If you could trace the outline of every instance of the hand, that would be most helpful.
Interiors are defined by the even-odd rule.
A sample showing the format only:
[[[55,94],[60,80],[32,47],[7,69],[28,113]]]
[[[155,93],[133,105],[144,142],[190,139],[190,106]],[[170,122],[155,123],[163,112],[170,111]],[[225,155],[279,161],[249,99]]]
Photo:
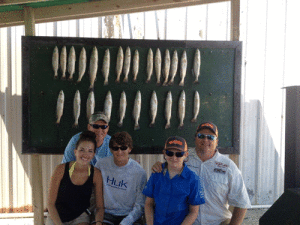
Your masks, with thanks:
[[[153,173],[157,173],[162,172],[162,164],[164,164],[160,162],[156,162],[152,167],[151,169]]]

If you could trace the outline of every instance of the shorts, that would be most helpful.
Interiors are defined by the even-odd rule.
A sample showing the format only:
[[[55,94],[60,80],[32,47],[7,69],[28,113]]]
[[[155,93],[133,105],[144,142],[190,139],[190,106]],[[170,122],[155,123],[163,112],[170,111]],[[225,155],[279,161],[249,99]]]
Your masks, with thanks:
[[[88,224],[90,223],[90,219],[89,215],[85,212],[83,212],[80,216],[71,221],[62,223],[65,225],[74,225],[82,223],[88,223]],[[55,225],[51,218],[50,217],[48,213],[46,224],[44,225]]]

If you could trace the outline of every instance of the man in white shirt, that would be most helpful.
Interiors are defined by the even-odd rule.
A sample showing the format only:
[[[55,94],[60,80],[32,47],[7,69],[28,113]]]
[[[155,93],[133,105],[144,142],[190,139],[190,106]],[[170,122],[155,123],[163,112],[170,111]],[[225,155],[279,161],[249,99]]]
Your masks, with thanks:
[[[240,171],[232,160],[218,152],[217,148],[218,142],[218,129],[216,125],[211,122],[200,123],[196,131],[195,138],[195,149],[191,149],[189,152],[189,160],[186,162],[187,166],[199,176],[203,184],[205,199],[206,204],[200,205],[199,213],[194,225],[238,225],[242,224],[247,208],[251,208],[250,200]],[[153,170],[159,172],[160,168],[158,162],[153,168]],[[234,207],[232,215],[229,209],[229,205]]]
[[[103,189],[105,213],[103,222],[110,224],[127,225],[133,224],[140,219],[144,211],[145,197],[142,192],[147,182],[147,176],[145,171],[136,161],[129,158],[129,154],[133,147],[131,136],[126,132],[120,132],[113,135],[110,140],[109,146],[113,156],[111,156],[104,158],[98,160],[95,166],[97,168],[101,171],[103,180]]]

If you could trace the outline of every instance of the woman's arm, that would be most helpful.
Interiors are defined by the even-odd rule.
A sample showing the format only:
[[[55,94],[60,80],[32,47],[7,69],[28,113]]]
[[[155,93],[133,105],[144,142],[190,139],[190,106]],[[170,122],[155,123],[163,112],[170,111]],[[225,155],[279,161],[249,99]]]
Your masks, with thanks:
[[[199,209],[200,206],[198,205],[189,205],[189,212],[187,216],[185,218],[181,225],[192,225],[196,219],[198,215]]]
[[[57,197],[59,186],[64,174],[65,164],[61,164],[57,166],[51,178],[49,187],[48,196],[48,203],[47,205],[49,213],[50,216],[55,225],[61,225],[62,223],[57,210],[55,204]]]
[[[145,206],[145,210],[146,224],[149,225],[153,225],[154,219],[154,202],[155,204],[154,198],[146,197]]]
[[[94,175],[93,180],[95,188],[96,207],[96,212],[95,217],[96,225],[101,225],[104,217],[104,208],[103,189],[103,181],[101,171],[96,168],[94,168]],[[101,221],[99,222],[96,221]]]

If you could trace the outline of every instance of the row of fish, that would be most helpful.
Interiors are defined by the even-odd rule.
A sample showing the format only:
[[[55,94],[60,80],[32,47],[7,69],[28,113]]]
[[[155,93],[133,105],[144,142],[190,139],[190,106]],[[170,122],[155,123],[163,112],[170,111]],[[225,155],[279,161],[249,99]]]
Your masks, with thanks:
[[[133,113],[134,125],[134,130],[140,129],[139,122],[140,117],[142,100],[140,91],[137,91],[136,96],[134,102]],[[184,125],[185,112],[186,100],[185,91],[182,91],[179,98],[178,105],[178,116],[180,123],[178,128],[182,128]],[[165,130],[171,127],[172,99],[172,94],[169,90],[165,102],[165,118],[167,122],[165,126]],[[149,126],[152,127],[154,126],[157,114],[158,105],[157,96],[155,91],[153,91],[151,96],[150,105],[150,114],[151,122]],[[122,127],[125,116],[127,104],[126,95],[124,91],[121,94],[119,105],[119,118],[118,127]],[[74,123],[74,127],[78,127],[78,121],[80,114],[81,99],[79,90],[77,90],[74,97],[73,106],[74,117],[75,121]],[[94,113],[95,103],[95,99],[94,92],[90,91],[87,101],[87,105],[86,110],[87,120]],[[63,114],[64,102],[64,93],[61,89],[57,101],[57,119],[56,123],[59,124]],[[111,116],[112,106],[113,102],[111,93],[112,92],[108,91],[104,103],[104,112],[110,121]],[[196,122],[200,109],[200,97],[198,92],[196,90],[194,97],[194,103],[193,114],[194,116],[191,122]]]
[[[161,75],[164,77],[162,85],[165,86],[174,84],[174,79],[177,73],[178,67],[178,55],[176,50],[174,50],[171,61],[170,53],[167,48],[165,52],[164,63],[162,66],[162,59],[161,52],[159,48],[156,49],[155,57],[153,57],[153,52],[151,48],[148,50],[147,61],[147,70],[146,68],[147,76],[146,83],[150,82],[154,67],[156,78],[156,84],[161,85]],[[66,70],[69,74],[69,80],[72,80],[75,72],[76,53],[73,46],[71,47],[68,57],[67,54],[66,46],[63,46],[59,58],[59,51],[57,45],[54,49],[52,57],[52,65],[54,72],[54,78],[58,78],[58,70],[60,69],[62,74],[61,79],[66,79]],[[130,70],[131,60],[131,52],[130,47],[127,47],[124,55],[122,47],[119,47],[116,64],[116,83],[120,83],[121,75],[123,70],[124,77],[123,82],[127,84]],[[98,49],[94,46],[91,54],[89,67],[90,89],[93,89],[98,69]],[[108,80],[110,69],[110,53],[109,49],[106,49],[103,60],[102,71],[104,79],[104,86],[108,85]],[[86,70],[86,64],[87,60],[85,47],[83,47],[81,51],[79,59],[78,78],[77,82],[80,82]],[[194,62],[192,71],[195,78],[194,83],[198,83],[198,79],[200,75],[201,57],[199,49],[196,49],[194,57]],[[180,81],[179,86],[184,86],[184,82],[187,70],[187,63],[188,63],[186,51],[183,51],[180,62]],[[132,66],[133,82],[136,83],[139,67],[139,54],[138,50],[135,50],[133,58]]]

